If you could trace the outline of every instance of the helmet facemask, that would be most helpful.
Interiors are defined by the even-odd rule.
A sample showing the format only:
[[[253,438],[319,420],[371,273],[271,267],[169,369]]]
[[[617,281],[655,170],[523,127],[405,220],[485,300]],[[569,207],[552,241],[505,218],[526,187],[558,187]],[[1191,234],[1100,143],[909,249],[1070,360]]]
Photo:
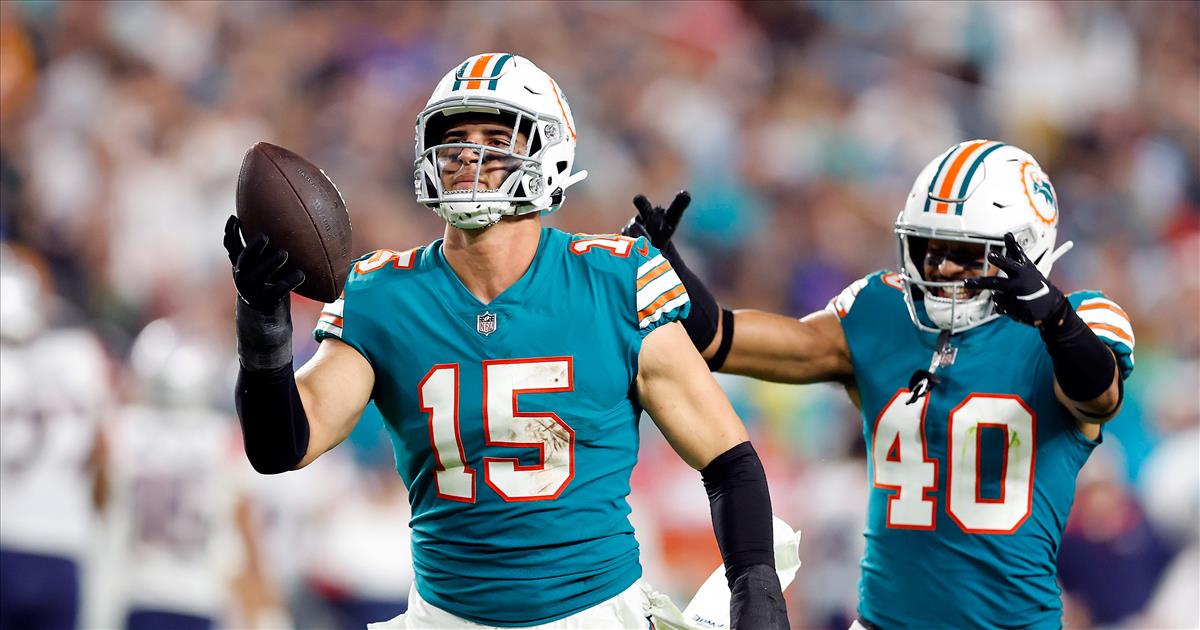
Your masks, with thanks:
[[[1002,240],[982,236],[938,233],[932,230],[897,225],[896,231],[898,242],[898,262],[901,280],[905,287],[904,296],[912,320],[919,328],[930,332],[949,331],[953,334],[984,324],[998,317],[991,299],[991,291],[967,289],[964,284],[966,279],[935,281],[924,278],[925,259],[930,239],[983,245],[981,276],[991,275],[992,266],[986,258],[992,251],[1004,254],[1004,244]],[[919,317],[915,301],[923,301],[926,318]]]
[[[417,201],[433,208],[437,214],[457,228],[476,229],[494,224],[504,216],[526,214],[541,210],[548,210],[560,203],[567,178],[563,173],[544,173],[543,159],[547,150],[563,141],[562,122],[556,118],[492,98],[476,99],[468,97],[451,99],[426,108],[417,118],[417,157],[414,166]],[[443,142],[446,132],[456,121],[467,118],[479,118],[487,122],[495,122],[512,130],[506,146],[502,147],[466,142]],[[442,179],[443,169],[459,158],[464,150],[474,151],[476,161],[475,178],[470,187],[459,190],[445,190]],[[481,177],[500,160],[508,173],[498,187],[489,189]],[[547,195],[547,187],[560,177],[564,181]]]

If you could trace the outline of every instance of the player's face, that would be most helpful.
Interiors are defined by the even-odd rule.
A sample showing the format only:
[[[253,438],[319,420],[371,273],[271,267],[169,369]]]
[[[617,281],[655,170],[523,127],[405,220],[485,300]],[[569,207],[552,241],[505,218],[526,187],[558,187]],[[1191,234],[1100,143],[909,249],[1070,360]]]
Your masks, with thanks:
[[[929,241],[923,263],[923,273],[926,280],[935,282],[963,280],[983,275],[985,256],[985,248],[983,244],[933,239]],[[957,298],[964,299],[972,297],[979,291],[960,287],[952,289],[958,293]],[[945,289],[931,288],[932,292],[939,297],[952,297]],[[989,269],[989,275],[995,275],[998,270],[993,265]]]
[[[513,127],[490,121],[468,119],[451,126],[442,137],[441,144],[458,143],[478,144],[495,150],[480,150],[474,147],[448,147],[437,151],[437,162],[444,191],[473,190],[477,176],[480,191],[498,189],[504,181],[520,164],[520,160],[507,154],[511,151],[525,153],[527,140],[525,134],[517,133],[514,139]]]

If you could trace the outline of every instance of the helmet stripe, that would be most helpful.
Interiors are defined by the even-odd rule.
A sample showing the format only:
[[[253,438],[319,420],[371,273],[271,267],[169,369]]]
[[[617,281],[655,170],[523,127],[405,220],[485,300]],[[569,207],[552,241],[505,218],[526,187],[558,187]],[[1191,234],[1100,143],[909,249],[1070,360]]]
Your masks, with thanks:
[[[508,61],[512,58],[513,54],[505,54],[498,58],[498,59],[490,73],[490,76],[495,77],[490,80],[488,87],[489,90],[496,90],[498,86],[498,79],[503,68]]]
[[[459,77],[463,76],[470,61],[469,59],[460,66],[456,72],[456,79],[452,87],[452,90],[459,90],[462,82]]]
[[[951,165],[944,178],[938,192],[938,198],[943,199],[947,199],[953,189],[953,184],[957,179],[957,177],[963,166],[971,154],[984,145],[989,141],[983,140],[972,144],[966,147],[955,159]],[[935,212],[941,214],[946,214],[949,210],[949,203],[939,201],[935,207]]]
[[[565,107],[563,106],[562,99],[559,94],[558,87],[551,78],[550,83],[561,112],[563,116],[563,121],[566,125],[570,134],[572,141],[576,140],[576,135],[575,131],[571,125],[571,122],[567,114]]]
[[[482,78],[486,68],[493,55],[487,54],[477,58],[471,69],[470,75],[473,79]],[[477,80],[471,80],[467,82],[467,89],[479,89],[481,86],[481,81]]]
[[[958,147],[955,147],[946,152],[936,171],[934,176],[931,180],[927,193],[927,196],[923,212],[929,212],[932,198],[934,195],[934,189],[943,168],[948,160],[955,152]]]
[[[1006,146],[1004,143],[997,143],[983,151],[976,159],[968,170],[961,184],[957,197],[961,200],[957,202],[955,214],[961,216],[963,212],[965,199],[972,177],[978,168],[989,154],[1002,147]]]

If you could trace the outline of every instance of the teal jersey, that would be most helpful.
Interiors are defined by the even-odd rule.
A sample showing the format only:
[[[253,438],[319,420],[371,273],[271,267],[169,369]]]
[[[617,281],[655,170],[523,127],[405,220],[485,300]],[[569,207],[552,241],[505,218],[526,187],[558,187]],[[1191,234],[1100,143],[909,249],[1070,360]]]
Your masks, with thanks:
[[[882,628],[1060,628],[1062,602],[1056,580],[1056,558],[1074,495],[1076,475],[1098,443],[1085,438],[1068,410],[1055,399],[1052,362],[1036,329],[1003,317],[951,337],[954,351],[936,371],[943,381],[911,405],[908,385],[913,371],[930,368],[938,334],[919,330],[910,320],[897,274],[878,272],[854,283],[831,302],[828,309],[838,315],[849,346],[859,398],[871,483],[859,592],[859,617]],[[1114,302],[1093,291],[1068,296],[1087,325],[1115,351],[1123,379],[1133,370],[1133,332],[1127,316]]]
[[[677,274],[647,240],[608,235],[573,235],[543,227],[535,257],[523,277],[489,304],[480,303],[463,285],[444,257],[441,241],[403,252],[380,250],[354,263],[341,300],[326,306],[314,334],[319,340],[334,337],[354,347],[372,365],[376,379],[372,397],[383,417],[393,448],[397,469],[409,489],[416,588],[427,601],[462,618],[486,625],[522,626],[546,623],[591,607],[624,591],[642,574],[626,499],[637,454],[639,409],[633,393],[642,339],[654,328],[685,316],[691,305]]]

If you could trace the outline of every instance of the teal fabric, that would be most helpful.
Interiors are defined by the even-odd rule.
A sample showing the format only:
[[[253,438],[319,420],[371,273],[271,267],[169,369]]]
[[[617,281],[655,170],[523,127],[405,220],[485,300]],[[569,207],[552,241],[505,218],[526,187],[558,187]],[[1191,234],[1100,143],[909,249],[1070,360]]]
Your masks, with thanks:
[[[371,363],[377,377],[373,395],[391,440],[398,472],[409,489],[416,587],[425,600],[460,617],[486,625],[519,626],[547,623],[590,607],[625,591],[642,573],[626,498],[637,453],[639,408],[632,395],[642,341],[649,331],[685,316],[690,305],[686,301],[640,329],[636,296],[638,270],[659,255],[644,239],[614,242],[624,254],[606,247],[575,248],[588,238],[544,227],[533,264],[515,284],[487,305],[481,303],[464,287],[444,257],[440,239],[418,250],[407,269],[390,263],[364,274],[353,268],[345,289],[339,327],[318,326],[317,339],[336,337],[355,348]],[[436,372],[456,389],[442,400],[457,400],[457,433],[465,468],[453,447],[433,451],[433,410],[429,378]],[[567,377],[542,391],[501,390],[501,368],[524,363],[534,372],[541,366],[570,366]],[[521,414],[558,418],[525,435],[506,435],[502,417],[514,408]],[[436,477],[440,465],[458,476],[473,475],[468,496],[449,496]],[[569,451],[569,476],[563,484],[542,464]],[[500,477],[516,462],[517,474],[530,496],[512,496],[513,487]],[[482,335],[480,316],[495,315],[495,331]],[[485,415],[486,387],[494,398]]]
[[[898,487],[884,487],[875,471],[874,439],[884,412],[919,414],[902,408],[909,397],[907,389],[913,371],[929,368],[938,334],[922,332],[912,324],[895,277],[879,272],[868,277],[851,302],[841,297],[837,305],[853,362],[872,483],[865,534],[866,548],[861,567],[859,616],[884,628],[1055,628],[1061,626],[1061,599],[1055,576],[1057,554],[1074,495],[1076,475],[1098,443],[1086,439],[1067,410],[1054,397],[1052,363],[1036,330],[1003,317],[953,337],[954,361],[936,372],[944,380],[915,406],[927,405],[915,439],[924,443],[925,452],[896,452],[900,447],[886,443],[884,457],[919,463],[915,478],[933,480],[929,487],[916,487],[917,494],[934,503],[927,528],[889,525],[889,509],[897,509]],[[1005,413],[1020,415],[1022,407],[1033,415],[1032,491],[1024,484],[1008,489],[1017,496],[1029,496],[1027,514],[1005,533],[968,533],[948,505],[949,485],[957,475],[960,485],[977,479],[972,498],[959,498],[955,510],[970,511],[972,500],[982,503],[1001,500],[1001,479],[1029,470],[1029,457],[1016,456],[1027,436],[1006,423]],[[953,453],[948,452],[952,413],[957,421],[976,427]],[[920,473],[920,461],[934,461],[935,472]],[[995,418],[969,414],[978,409],[998,411]]]

